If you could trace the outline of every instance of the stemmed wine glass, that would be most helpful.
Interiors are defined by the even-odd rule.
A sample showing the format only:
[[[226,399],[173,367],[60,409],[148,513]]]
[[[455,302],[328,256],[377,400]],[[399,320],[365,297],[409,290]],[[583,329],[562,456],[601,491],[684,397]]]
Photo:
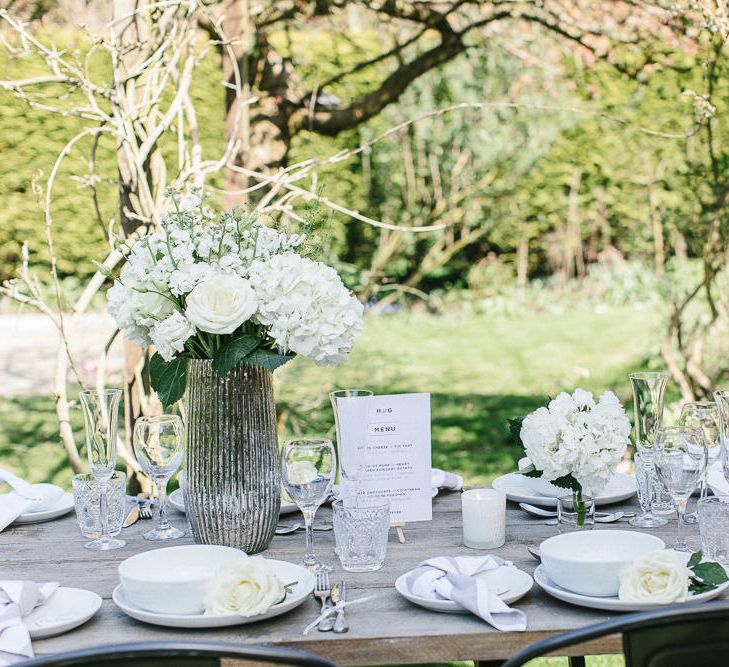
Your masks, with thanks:
[[[642,483],[639,492],[643,512],[629,521],[631,525],[644,528],[652,528],[665,525],[667,520],[656,515],[652,510],[656,479],[654,459],[654,443],[657,431],[662,427],[664,393],[668,378],[664,372],[639,372],[629,374],[634,397],[635,440],[637,451],[640,456],[640,463],[645,469],[641,470],[638,481]]]
[[[713,394],[719,414],[720,431],[719,436],[723,473],[726,480],[729,484],[729,391],[725,390],[721,391],[715,391]]]
[[[282,479],[285,490],[303,513],[306,529],[306,552],[302,564],[311,571],[320,570],[332,571],[330,567],[320,564],[313,551],[313,523],[315,512],[326,500],[330,494],[337,470],[336,454],[331,439],[303,438],[285,442],[281,453],[282,469]]]
[[[707,463],[706,470],[701,480],[700,499],[706,498],[707,492],[707,477],[708,471],[712,464],[717,461],[721,453],[720,436],[720,417],[717,403],[710,401],[687,402],[683,407],[680,418],[680,425],[685,428],[692,428],[701,432],[706,442],[707,448]],[[686,523],[694,524],[698,522],[698,513],[694,512],[685,516]]]
[[[108,528],[108,483],[114,473],[116,462],[116,447],[118,416],[121,389],[108,389],[103,391],[87,390],[80,392],[81,404],[83,408],[87,453],[91,472],[99,484],[101,537],[84,545],[90,550],[110,550],[125,546],[126,541],[110,536]]]
[[[146,539],[152,541],[172,540],[183,537],[185,533],[169,524],[166,513],[166,497],[168,481],[180,465],[183,453],[183,426],[181,418],[176,415],[139,417],[135,422],[133,442],[136,458],[144,470],[157,485],[160,510],[158,526],[142,535]]]
[[[696,488],[705,471],[707,460],[707,447],[702,433],[696,429],[680,427],[665,427],[658,430],[656,438],[654,459],[657,475],[668,491],[674,501],[678,515],[678,522],[676,542],[673,548],[678,551],[689,551],[683,532],[685,512],[687,501]]]

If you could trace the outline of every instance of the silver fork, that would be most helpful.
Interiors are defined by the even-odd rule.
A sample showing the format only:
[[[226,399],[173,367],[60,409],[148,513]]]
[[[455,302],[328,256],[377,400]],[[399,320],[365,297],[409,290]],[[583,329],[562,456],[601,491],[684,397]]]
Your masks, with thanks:
[[[153,514],[152,509],[151,501],[147,500],[140,503],[139,508],[139,518],[143,520],[147,520],[152,519]]]
[[[349,628],[345,615],[346,591],[346,583],[343,579],[339,585],[339,598],[336,606],[337,614],[333,629],[334,633],[340,634],[348,632]]]
[[[317,571],[316,574],[314,596],[321,601],[321,613],[323,614],[329,606],[328,599],[331,593],[329,577],[329,572]],[[318,631],[330,631],[333,627],[332,618],[328,617],[321,620],[318,625]]]

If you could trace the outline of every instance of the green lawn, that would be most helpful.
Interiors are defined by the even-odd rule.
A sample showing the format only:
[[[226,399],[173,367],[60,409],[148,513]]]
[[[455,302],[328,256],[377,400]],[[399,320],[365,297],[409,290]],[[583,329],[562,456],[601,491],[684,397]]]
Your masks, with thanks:
[[[276,372],[277,405],[284,417],[285,433],[281,435],[333,433],[332,414],[326,394],[334,388],[368,387],[377,393],[430,391],[432,396],[433,465],[462,472],[470,484],[486,482],[511,468],[520,455],[520,448],[509,444],[506,419],[531,411],[561,390],[581,386],[598,392],[612,387],[624,401],[629,395],[627,372],[646,365],[656,353],[661,323],[653,311],[624,308],[597,313],[584,307],[565,314],[546,313],[496,317],[456,314],[437,316],[414,312],[368,318],[364,335],[348,363],[337,368],[317,367],[305,359],[296,360]],[[70,476],[57,435],[52,398],[43,397],[0,399],[0,463],[35,481],[69,482]],[[74,410],[73,423],[78,442],[82,441],[80,413]]]

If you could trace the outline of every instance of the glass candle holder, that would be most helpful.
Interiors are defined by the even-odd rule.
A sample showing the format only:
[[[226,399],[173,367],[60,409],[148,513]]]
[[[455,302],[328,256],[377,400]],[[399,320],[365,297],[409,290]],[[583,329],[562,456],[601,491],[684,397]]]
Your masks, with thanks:
[[[505,544],[505,517],[506,497],[504,492],[496,489],[474,489],[463,492],[462,497],[462,509],[464,544],[469,548],[480,549],[495,549]]]
[[[85,473],[74,476],[72,483],[75,508],[77,520],[82,534],[86,539],[97,540],[102,534],[102,523],[100,513],[101,504],[100,499],[101,483],[92,473]],[[126,474],[116,470],[105,484],[108,534],[113,537],[121,532],[126,513]]]

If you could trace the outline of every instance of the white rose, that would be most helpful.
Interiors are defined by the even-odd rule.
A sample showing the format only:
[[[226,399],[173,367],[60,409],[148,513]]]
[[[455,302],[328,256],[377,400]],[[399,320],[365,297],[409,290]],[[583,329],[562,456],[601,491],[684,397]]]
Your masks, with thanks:
[[[248,280],[232,275],[218,275],[202,281],[191,291],[187,298],[185,313],[190,321],[199,329],[206,332],[217,334],[229,334],[236,330],[241,324],[249,319],[257,311],[257,304],[254,292]]]
[[[222,566],[207,583],[203,595],[203,604],[206,614],[216,614],[235,613],[247,617],[263,614],[272,606],[280,602],[285,598],[286,592],[284,585],[274,572],[270,569],[264,558],[259,555],[232,560]]]
[[[195,334],[195,327],[179,311],[175,311],[172,315],[156,325],[150,331],[150,335],[151,339],[158,351],[165,361],[171,361],[178,353],[183,351],[185,343],[189,338]]]
[[[619,599],[624,601],[637,602],[649,602],[663,604],[685,601],[688,595],[689,580],[690,572],[680,556],[674,550],[662,550],[647,554],[636,561],[623,567],[619,574],[620,585],[619,592]]]
[[[134,318],[137,324],[142,326],[151,327],[168,316],[175,311],[175,304],[170,295],[165,293],[164,289],[153,282],[140,284],[132,288],[131,293],[131,305],[135,312]]]
[[[316,468],[310,461],[298,461],[287,464],[287,477],[290,484],[307,484],[315,480],[318,475]]]

